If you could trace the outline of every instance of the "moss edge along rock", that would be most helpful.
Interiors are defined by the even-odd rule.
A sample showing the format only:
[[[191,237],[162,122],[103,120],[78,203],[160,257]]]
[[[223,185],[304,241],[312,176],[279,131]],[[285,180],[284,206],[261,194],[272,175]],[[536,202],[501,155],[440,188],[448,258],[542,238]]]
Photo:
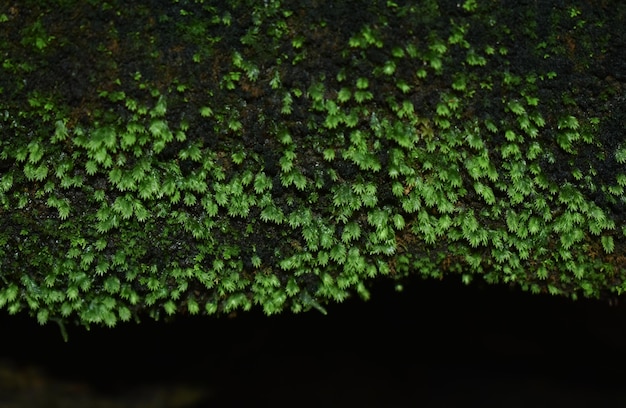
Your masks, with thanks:
[[[268,314],[318,309],[356,293],[367,300],[369,284],[378,276],[401,280],[411,274],[439,278],[455,274],[467,283],[475,279],[516,285],[527,291],[608,299],[626,290],[624,205],[626,180],[624,70],[620,71],[625,7],[616,1],[533,2],[503,1],[299,1],[155,1],[138,3],[58,0],[46,2],[28,1],[0,6],[0,223],[0,307],[12,314],[25,311],[39,320],[108,325],[145,316],[228,313],[258,307]]]

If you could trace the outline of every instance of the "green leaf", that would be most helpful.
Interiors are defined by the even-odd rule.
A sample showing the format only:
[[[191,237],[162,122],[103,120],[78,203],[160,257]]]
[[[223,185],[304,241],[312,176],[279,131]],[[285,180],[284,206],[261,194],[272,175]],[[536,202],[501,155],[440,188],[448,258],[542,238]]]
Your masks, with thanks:
[[[338,101],[343,103],[349,101],[349,100],[351,96],[351,91],[347,88],[343,87],[345,88],[341,88],[337,95],[337,99]]]
[[[37,320],[40,325],[45,325],[43,324],[47,323],[49,316],[49,310],[47,309],[41,309],[37,314]]]
[[[355,109],[352,109],[348,115],[344,115],[343,120],[346,125],[350,128],[355,128],[359,121],[359,117]]]
[[[114,276],[110,276],[112,277],[107,278],[104,283],[104,290],[112,294],[117,293],[120,289],[121,284],[119,279]]]
[[[117,197],[113,204],[112,209],[119,214],[125,219],[129,219],[133,213],[133,202],[131,196],[128,195]]]
[[[617,162],[621,164],[625,164],[626,162],[626,147],[623,147],[621,146],[615,151],[614,156]]]
[[[42,145],[38,141],[34,141],[30,143],[29,144],[27,148],[28,148],[29,154],[28,161],[33,164],[36,164],[42,158],[44,153],[44,149]]]
[[[466,79],[465,75],[459,75],[454,81],[452,85],[452,89],[459,91],[465,91],[467,85],[466,83]]]
[[[447,104],[443,103],[439,103],[436,108],[436,111],[438,115],[446,117],[450,116],[451,112],[448,107]]]
[[[1,176],[0,177],[0,193],[4,193],[10,190],[13,185],[13,175],[10,173],[6,173]]]
[[[615,247],[614,245],[614,241],[612,236],[603,236],[601,237],[601,241],[604,251],[608,254],[609,254],[613,252]]]
[[[213,114],[213,112],[211,108],[207,106],[205,106],[200,108],[200,113],[202,117],[211,117]]]
[[[55,123],[55,131],[53,136],[51,140],[53,144],[54,143],[57,143],[63,141],[67,138],[68,134],[68,130],[66,126],[66,122],[63,120],[57,120]]]
[[[396,66],[395,62],[391,60],[387,60],[389,61],[386,61],[383,67],[382,72],[386,75],[391,75],[395,72]]]
[[[66,290],[66,294],[67,298],[71,300],[75,300],[78,299],[79,295],[79,291],[77,287],[72,285]]]
[[[495,123],[490,119],[486,119],[485,121],[485,125],[488,131],[489,131],[492,133],[497,133],[498,131],[498,129]]]
[[[87,148],[92,151],[103,150],[100,148],[108,149],[112,149],[116,146],[117,140],[116,133],[114,128],[110,126],[105,126],[96,129],[92,132],[92,136],[87,144]]]
[[[37,180],[38,181],[42,181],[46,179],[48,174],[48,169],[46,165],[42,163],[42,164],[36,167],[35,167],[29,163],[24,166],[24,174],[29,181]]]
[[[195,315],[199,313],[200,307],[199,305],[193,297],[189,297],[187,300],[187,306],[188,310],[191,315]]]
[[[367,219],[369,224],[377,228],[377,229],[381,229],[387,226],[389,215],[387,211],[383,210],[373,210],[368,213]]]
[[[515,101],[509,101],[508,104],[508,108],[515,114],[519,116],[525,115],[526,111],[522,104],[518,101],[514,100]]]
[[[579,123],[577,119],[573,116],[572,117],[571,115],[560,118],[558,122],[558,129],[568,129],[575,130],[579,128]]]
[[[154,137],[161,139],[161,138],[168,142],[173,140],[173,135],[169,129],[166,121],[161,119],[156,119],[151,121],[149,128],[150,133],[151,132]]]
[[[507,130],[505,133],[505,138],[509,141],[511,142],[515,141],[517,137],[514,131],[512,130]]]
[[[260,172],[255,176],[254,183],[254,189],[257,194],[260,194],[272,188],[272,181],[269,177],[268,178],[264,172]]]
[[[396,86],[405,94],[410,92],[411,91],[411,87],[406,81],[402,80],[398,80],[396,83]]]
[[[354,93],[354,98],[356,102],[361,103],[365,101],[373,99],[373,95],[372,93],[368,91],[359,90]]]
[[[98,169],[98,164],[93,160],[88,160],[85,164],[85,169],[88,175],[93,175],[97,173]]]
[[[351,241],[359,238],[361,234],[361,229],[358,223],[354,221],[352,221],[345,225],[343,230],[341,239],[344,243],[348,243]]]
[[[90,157],[94,159],[97,163],[102,164],[103,164],[108,160],[106,159],[110,159],[109,155],[106,149],[102,148],[98,148],[100,149],[93,151],[90,155]]]
[[[242,164],[246,156],[246,153],[243,151],[240,151],[233,153],[231,156],[233,163],[238,164]]]
[[[166,102],[165,98],[162,94],[159,98],[155,107],[150,110],[150,116],[154,118],[155,117],[163,117],[165,114],[167,110]]]
[[[266,222],[270,221],[280,225],[284,220],[284,216],[282,211],[276,206],[272,203],[266,207],[261,211],[260,217],[262,221]]]
[[[397,230],[401,230],[406,226],[405,221],[403,216],[399,214],[395,214],[393,217],[393,221],[395,229]]]
[[[492,188],[480,182],[476,182],[474,185],[475,190],[477,193],[479,195],[484,199],[487,204],[492,205],[496,203],[495,195],[494,194]]]
[[[118,313],[120,320],[126,322],[130,320],[131,318],[131,313],[129,309],[123,306],[122,306],[118,309]]]
[[[170,300],[163,305],[163,307],[167,314],[171,316],[172,315],[176,312],[176,304],[172,301]]]

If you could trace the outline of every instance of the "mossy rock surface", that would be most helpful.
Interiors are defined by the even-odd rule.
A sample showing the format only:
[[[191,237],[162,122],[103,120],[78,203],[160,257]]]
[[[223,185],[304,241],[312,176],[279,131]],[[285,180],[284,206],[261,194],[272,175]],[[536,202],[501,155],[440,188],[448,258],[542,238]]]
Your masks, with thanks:
[[[145,316],[155,318],[185,314],[223,314],[260,307],[268,314],[319,309],[355,294],[368,299],[368,287],[377,279],[404,280],[408,275],[510,284],[531,292],[608,299],[621,295],[626,287],[624,211],[626,176],[624,32],[626,6],[616,1],[530,2],[504,1],[341,2],[301,1],[154,1],[143,4],[59,0],[0,6],[1,54],[0,80],[0,307],[13,314],[25,310],[39,320],[109,325]]]

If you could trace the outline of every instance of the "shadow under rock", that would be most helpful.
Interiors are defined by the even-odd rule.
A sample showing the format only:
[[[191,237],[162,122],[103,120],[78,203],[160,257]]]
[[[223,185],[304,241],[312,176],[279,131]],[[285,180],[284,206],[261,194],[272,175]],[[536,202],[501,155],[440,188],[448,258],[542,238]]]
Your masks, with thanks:
[[[2,396],[6,406],[34,390],[84,402],[91,397],[91,406],[122,407],[239,407],[243,404],[284,406],[437,407],[479,404],[486,406],[557,406],[582,407],[600,401],[624,406],[626,395],[622,390],[626,353],[621,346],[626,340],[626,309],[589,301],[572,302],[566,299],[531,295],[501,287],[464,286],[458,283],[415,280],[406,284],[404,292],[395,292],[391,283],[383,281],[372,288],[372,300],[364,302],[356,298],[330,307],[327,317],[315,311],[299,315],[264,316],[258,312],[244,313],[233,319],[181,318],[172,323],[146,321],[140,324],[124,324],[113,330],[70,328],[70,343],[64,343],[55,325],[38,326],[35,320],[3,316],[1,324],[7,334],[1,338]]]

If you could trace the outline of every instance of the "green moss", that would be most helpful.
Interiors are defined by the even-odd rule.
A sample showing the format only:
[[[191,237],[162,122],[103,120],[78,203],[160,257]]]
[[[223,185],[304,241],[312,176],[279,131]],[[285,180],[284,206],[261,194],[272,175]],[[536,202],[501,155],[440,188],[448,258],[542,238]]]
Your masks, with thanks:
[[[577,2],[567,10],[543,9],[541,5],[514,6],[512,10],[474,1],[404,5],[379,1],[360,7],[312,5],[302,10],[296,2],[251,2],[174,1],[159,8],[104,6],[63,1],[16,14],[0,8],[1,26],[11,39],[0,39],[0,49],[5,60],[0,73],[0,213],[0,306],[10,313],[27,312],[41,322],[113,325],[144,316],[156,318],[186,314],[217,314],[261,308],[268,314],[318,309],[356,294],[367,300],[370,284],[380,277],[400,280],[412,274],[438,278],[457,274],[466,283],[479,278],[493,284],[513,284],[536,293],[608,298],[624,291],[623,223],[626,150],[611,129],[621,119],[611,106],[620,102],[611,84],[591,77],[587,70],[604,62],[579,58],[578,45],[587,53],[604,53],[611,38],[611,15],[592,11],[586,2]],[[67,25],[64,12],[84,17],[82,27]],[[102,25],[87,17],[96,13],[111,24]],[[588,99],[606,99],[605,103],[589,108]]]

